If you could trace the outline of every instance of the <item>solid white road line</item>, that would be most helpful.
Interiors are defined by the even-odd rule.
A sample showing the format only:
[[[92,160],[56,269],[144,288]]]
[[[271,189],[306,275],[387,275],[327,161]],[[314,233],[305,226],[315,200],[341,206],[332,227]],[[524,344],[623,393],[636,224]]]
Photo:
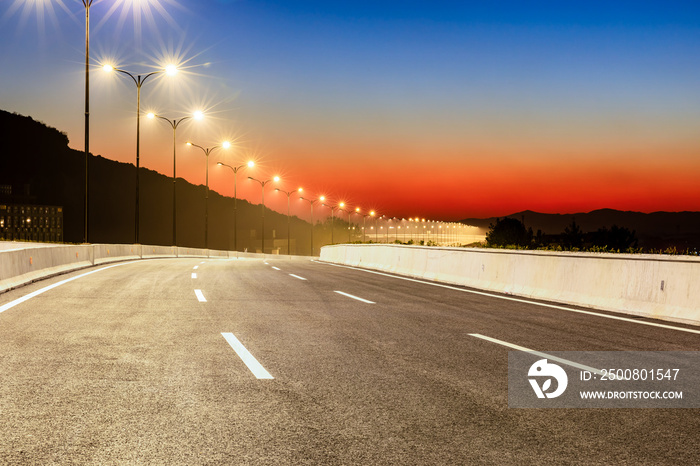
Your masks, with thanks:
[[[269,373],[243,345],[232,333],[222,333],[222,335],[237,354],[255,376],[259,379],[275,379]]]
[[[197,298],[199,302],[207,302],[201,290],[199,289],[195,289],[194,291]]]
[[[604,375],[604,373],[598,369],[561,358],[545,353],[537,351],[524,347],[489,337],[479,334],[469,334],[470,336],[481,339],[504,346],[523,352],[529,353],[550,360],[559,362],[566,365],[595,373],[600,375]]]
[[[282,270],[277,267],[273,266],[272,265],[272,269],[280,271],[278,270]]]
[[[306,278],[293,274],[288,274],[291,276],[298,279],[303,280],[307,280]]]
[[[697,334],[700,334],[700,330],[686,328],[652,322],[642,321],[618,316],[583,310],[570,308],[563,306],[533,301],[526,299],[503,296],[487,292],[473,290],[432,282],[379,272],[361,268],[343,265],[317,261],[312,261],[317,263],[356,270],[369,273],[432,286],[489,297],[528,304],[560,310],[622,321],[637,324]]]
[[[15,300],[0,306],[0,313],[1,313],[38,295],[64,284],[97,272],[111,268],[129,264],[138,261],[130,261],[112,265],[78,275],[61,281],[40,289]]]
[[[340,291],[335,290],[334,292],[345,296],[356,300],[370,304],[375,304],[375,302],[364,299],[347,293]]]
[[[197,273],[194,273],[194,271],[191,275],[192,280],[193,279],[196,279],[197,277]]]

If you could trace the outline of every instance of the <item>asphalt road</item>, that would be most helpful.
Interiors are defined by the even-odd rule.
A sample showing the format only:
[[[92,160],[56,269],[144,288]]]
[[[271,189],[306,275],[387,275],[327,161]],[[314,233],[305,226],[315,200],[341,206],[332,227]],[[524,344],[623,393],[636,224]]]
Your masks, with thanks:
[[[35,283],[0,295],[0,464],[635,464],[697,464],[700,454],[698,409],[516,409],[508,407],[508,348],[472,335],[477,334],[540,351],[695,351],[700,341],[698,333],[641,324],[643,319],[618,320],[469,292],[465,288],[436,286],[371,272],[308,261],[157,259],[88,269]],[[52,288],[8,308],[9,303],[55,284]],[[253,358],[240,354],[234,348],[236,340]]]

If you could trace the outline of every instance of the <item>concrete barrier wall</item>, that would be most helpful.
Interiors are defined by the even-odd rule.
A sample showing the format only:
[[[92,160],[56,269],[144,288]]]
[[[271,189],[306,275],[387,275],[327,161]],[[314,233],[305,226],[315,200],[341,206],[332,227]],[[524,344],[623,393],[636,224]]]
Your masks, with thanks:
[[[67,246],[46,247],[5,251],[0,252],[0,292],[49,276],[93,265],[93,246],[80,246],[65,245]]]
[[[291,259],[298,258],[310,260],[301,256],[285,256],[192,248],[142,245],[108,244],[74,245],[52,245],[36,243],[35,245],[22,245],[20,249],[0,250],[0,293],[37,280],[87,267],[119,261],[156,258],[195,257],[225,259]]]
[[[414,277],[526,297],[698,325],[700,321],[700,258],[675,256],[550,252],[546,251],[522,251],[467,248],[444,248],[395,245],[360,244],[326,246],[321,249],[321,261],[364,267]]]

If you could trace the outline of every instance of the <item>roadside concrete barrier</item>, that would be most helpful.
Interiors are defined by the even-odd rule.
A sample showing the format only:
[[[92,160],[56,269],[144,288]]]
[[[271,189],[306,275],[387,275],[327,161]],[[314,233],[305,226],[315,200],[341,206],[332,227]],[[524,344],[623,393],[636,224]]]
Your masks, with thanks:
[[[116,244],[60,245],[37,243],[23,243],[17,245],[17,249],[10,248],[0,249],[0,293],[42,279],[92,266],[121,261],[160,258],[193,257],[224,259],[263,259],[267,258],[282,259],[302,259],[309,260],[309,257],[262,254],[168,246]]]
[[[503,250],[499,249],[457,248],[370,244],[324,246],[321,250],[321,261],[356,266],[418,278],[513,295],[696,325],[700,325],[700,258],[685,256],[676,256]]]

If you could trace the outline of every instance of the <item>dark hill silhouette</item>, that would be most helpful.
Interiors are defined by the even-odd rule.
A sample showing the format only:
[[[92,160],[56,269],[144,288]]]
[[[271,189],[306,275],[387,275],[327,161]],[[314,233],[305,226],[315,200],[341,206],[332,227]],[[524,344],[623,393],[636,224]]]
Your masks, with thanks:
[[[67,135],[28,117],[0,110],[0,133],[3,143],[0,147],[0,185],[12,185],[13,196],[0,201],[64,206],[64,241],[76,243],[82,242],[84,229],[84,152],[69,148]],[[89,242],[133,243],[135,238],[134,216],[135,180],[135,166],[91,154],[89,163],[90,175],[90,193]],[[140,229],[140,244],[172,245],[172,178],[148,169],[140,168]],[[205,187],[177,178],[177,194],[178,246],[204,247]],[[209,203],[209,247],[213,249],[233,249],[233,200],[210,190]],[[238,249],[254,251],[260,248],[261,206],[238,199]],[[265,215],[265,240],[266,252],[270,252],[274,235],[281,253],[286,253],[287,216],[266,208]],[[290,226],[293,254],[310,254],[310,224],[296,217],[292,217]],[[330,243],[330,231],[326,225],[317,225],[314,231],[315,253],[322,244]],[[341,226],[337,225],[335,234],[341,234]]]
[[[700,212],[664,212],[644,213],[606,209],[600,209],[586,213],[564,214],[548,214],[529,211],[520,212],[505,216],[511,218],[515,218],[524,222],[527,228],[532,228],[535,233],[539,230],[546,234],[555,235],[561,233],[575,220],[583,232],[592,232],[602,228],[609,228],[615,225],[635,231],[641,247],[648,249],[663,249],[674,246],[680,250],[692,249],[700,249]],[[483,219],[465,219],[460,222],[488,229],[489,225],[495,223],[496,217]]]

